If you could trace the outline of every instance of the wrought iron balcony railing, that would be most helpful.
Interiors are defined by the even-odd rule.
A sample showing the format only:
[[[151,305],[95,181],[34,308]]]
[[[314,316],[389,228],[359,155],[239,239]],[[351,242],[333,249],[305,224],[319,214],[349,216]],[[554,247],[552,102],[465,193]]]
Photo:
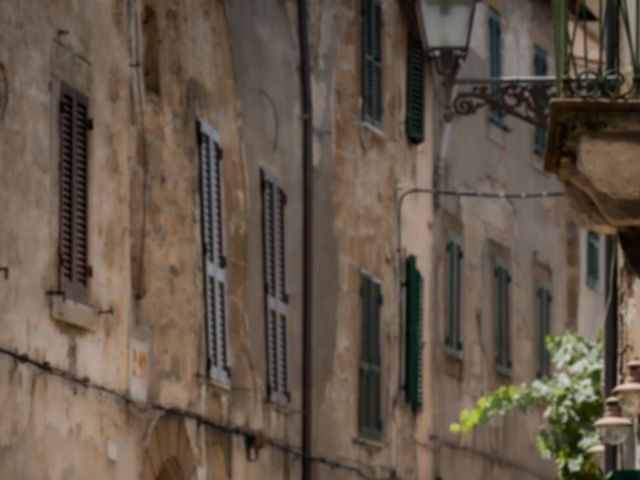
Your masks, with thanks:
[[[556,96],[595,99],[622,99],[640,96],[640,0],[553,0],[554,34],[556,70]]]

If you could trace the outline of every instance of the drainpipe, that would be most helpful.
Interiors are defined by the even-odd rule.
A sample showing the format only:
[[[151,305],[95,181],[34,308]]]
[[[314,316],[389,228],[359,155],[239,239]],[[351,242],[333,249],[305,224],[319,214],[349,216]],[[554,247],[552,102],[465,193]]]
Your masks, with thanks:
[[[607,237],[606,246],[606,264],[607,286],[606,291],[607,307],[605,329],[605,399],[609,396],[617,383],[618,320],[618,300],[617,277],[616,246],[616,237]],[[619,14],[619,0],[607,0],[606,7],[605,31],[606,45],[606,67],[609,71],[618,69],[619,49],[619,32],[618,28]],[[613,446],[605,445],[605,474],[616,468],[616,459],[617,449]]]
[[[605,324],[605,370],[604,374],[605,392],[605,398],[611,395],[611,392],[617,383],[618,324],[618,299],[617,276],[616,245],[616,237],[607,237],[606,242],[606,289],[607,308]],[[605,445],[605,474],[616,469],[616,455],[617,451],[615,446]]]
[[[313,328],[312,318],[313,254],[313,201],[312,126],[312,102],[309,51],[307,24],[307,5],[305,0],[297,0],[300,59],[301,101],[302,107],[302,158],[303,180],[303,249],[302,338],[302,451],[302,480],[311,480],[312,406],[312,365]]]

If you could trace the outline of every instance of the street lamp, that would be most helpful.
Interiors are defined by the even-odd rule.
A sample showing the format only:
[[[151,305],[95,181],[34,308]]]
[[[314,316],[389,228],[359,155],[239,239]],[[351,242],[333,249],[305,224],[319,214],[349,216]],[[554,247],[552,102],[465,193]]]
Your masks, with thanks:
[[[603,461],[604,457],[605,448],[602,443],[598,442],[586,451],[590,454],[593,460],[597,465],[601,465]]]
[[[613,389],[613,394],[619,398],[622,409],[626,414],[634,416],[640,415],[640,359],[637,358],[628,363],[628,373],[627,380],[622,384]]]
[[[596,421],[594,425],[602,442],[609,445],[617,445],[623,443],[631,430],[632,424],[631,420],[622,416],[622,414],[619,401],[617,397],[608,397],[605,403],[605,413],[603,417]]]
[[[420,26],[423,46],[427,57],[434,60],[437,72],[444,77],[446,84],[451,84],[461,63],[466,57],[468,49],[475,9],[476,0],[416,0],[417,6],[417,14]]]

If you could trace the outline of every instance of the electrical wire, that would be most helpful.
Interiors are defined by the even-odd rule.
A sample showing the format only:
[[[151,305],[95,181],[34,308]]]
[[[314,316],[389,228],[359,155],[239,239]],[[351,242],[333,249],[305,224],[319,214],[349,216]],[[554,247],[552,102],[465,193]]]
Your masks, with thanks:
[[[61,378],[76,385],[107,395],[142,411],[154,411],[195,421],[199,424],[221,432],[242,437],[246,439],[254,438],[256,432],[249,428],[217,422],[194,411],[173,406],[168,406],[157,403],[148,403],[137,401],[125,393],[92,381],[88,376],[81,377],[66,370],[52,365],[48,362],[36,360],[24,353],[19,353],[5,347],[0,347],[0,354],[11,358],[20,363],[29,365],[48,374]],[[395,474],[385,478],[369,476],[356,466],[347,464],[336,460],[321,456],[310,456],[306,458],[312,462],[325,465],[333,469],[339,469],[353,473],[363,480],[398,480]],[[289,445],[270,438],[265,442],[270,447],[299,458],[305,458],[301,449]]]

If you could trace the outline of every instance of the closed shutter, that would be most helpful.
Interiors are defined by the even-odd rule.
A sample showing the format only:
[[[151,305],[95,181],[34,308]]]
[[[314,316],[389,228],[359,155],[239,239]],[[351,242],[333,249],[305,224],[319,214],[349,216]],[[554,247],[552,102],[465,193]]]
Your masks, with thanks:
[[[285,209],[287,198],[284,190],[272,176],[262,171],[264,272],[265,280],[267,356],[267,377],[270,402],[285,403],[289,401],[288,380],[288,337],[287,333],[288,303],[288,296],[286,292],[285,235]]]
[[[490,62],[490,78],[500,78],[502,74],[501,32],[500,16],[494,9],[489,8],[489,46],[490,50],[489,54]],[[503,111],[493,108],[490,113],[490,121],[500,126],[502,125],[503,115]],[[499,99],[499,86],[492,84],[492,90],[497,101]]]
[[[587,284],[592,288],[596,288],[599,280],[599,246],[600,240],[598,234],[592,231],[588,231],[587,236],[587,249],[586,270]]]
[[[411,256],[407,259],[406,270],[406,349],[406,388],[407,400],[416,412],[422,408],[422,357],[423,343],[422,339],[423,311],[423,277],[417,268],[415,256]]]
[[[551,299],[552,299],[549,287],[545,284],[541,284],[538,289],[538,303],[539,325],[539,343],[538,347],[539,353],[539,376],[547,376],[550,372],[550,356],[546,344],[546,338],[550,333],[550,311]]]
[[[510,338],[511,334],[510,315],[510,289],[511,277],[506,263],[499,261],[496,266],[494,272],[495,307],[494,307],[496,322],[496,363],[498,372],[502,374],[509,375],[511,371],[511,351]]]
[[[425,60],[423,48],[421,40],[418,34],[412,29],[409,34],[408,45],[407,76],[407,87],[406,126],[406,132],[408,137],[411,142],[416,144],[421,143],[424,139],[424,124],[425,78]]]
[[[378,126],[382,124],[383,104],[382,63],[382,9],[380,0],[363,0],[362,31],[362,114],[364,120]]]
[[[90,127],[88,100],[85,96],[62,83],[61,89],[59,127],[60,144],[60,235],[59,257],[60,265],[60,286],[67,298],[83,302],[87,301],[90,270],[88,263],[88,187],[89,177],[88,148],[88,131]]]
[[[548,74],[547,56],[545,51],[538,46],[534,46],[534,75],[539,76],[544,76]],[[536,127],[534,134],[534,151],[536,155],[541,156],[544,154],[546,143],[546,134],[545,130],[538,127]]]
[[[360,295],[361,313],[361,348],[359,372],[358,413],[358,430],[361,437],[369,439],[378,439],[382,430],[381,415],[381,379],[380,334],[380,310],[382,302],[381,285],[370,276],[363,273],[361,277]]]
[[[446,295],[447,303],[446,307],[447,333],[445,343],[450,353],[454,353],[457,357],[463,348],[461,330],[461,262],[463,257],[463,253],[459,241],[451,239],[447,242],[446,253]]]
[[[210,377],[225,383],[229,382],[226,293],[226,261],[224,243],[224,213],[223,194],[222,153],[217,132],[204,122],[199,122],[200,168],[201,187],[202,233],[203,242],[205,305],[208,368]]]

